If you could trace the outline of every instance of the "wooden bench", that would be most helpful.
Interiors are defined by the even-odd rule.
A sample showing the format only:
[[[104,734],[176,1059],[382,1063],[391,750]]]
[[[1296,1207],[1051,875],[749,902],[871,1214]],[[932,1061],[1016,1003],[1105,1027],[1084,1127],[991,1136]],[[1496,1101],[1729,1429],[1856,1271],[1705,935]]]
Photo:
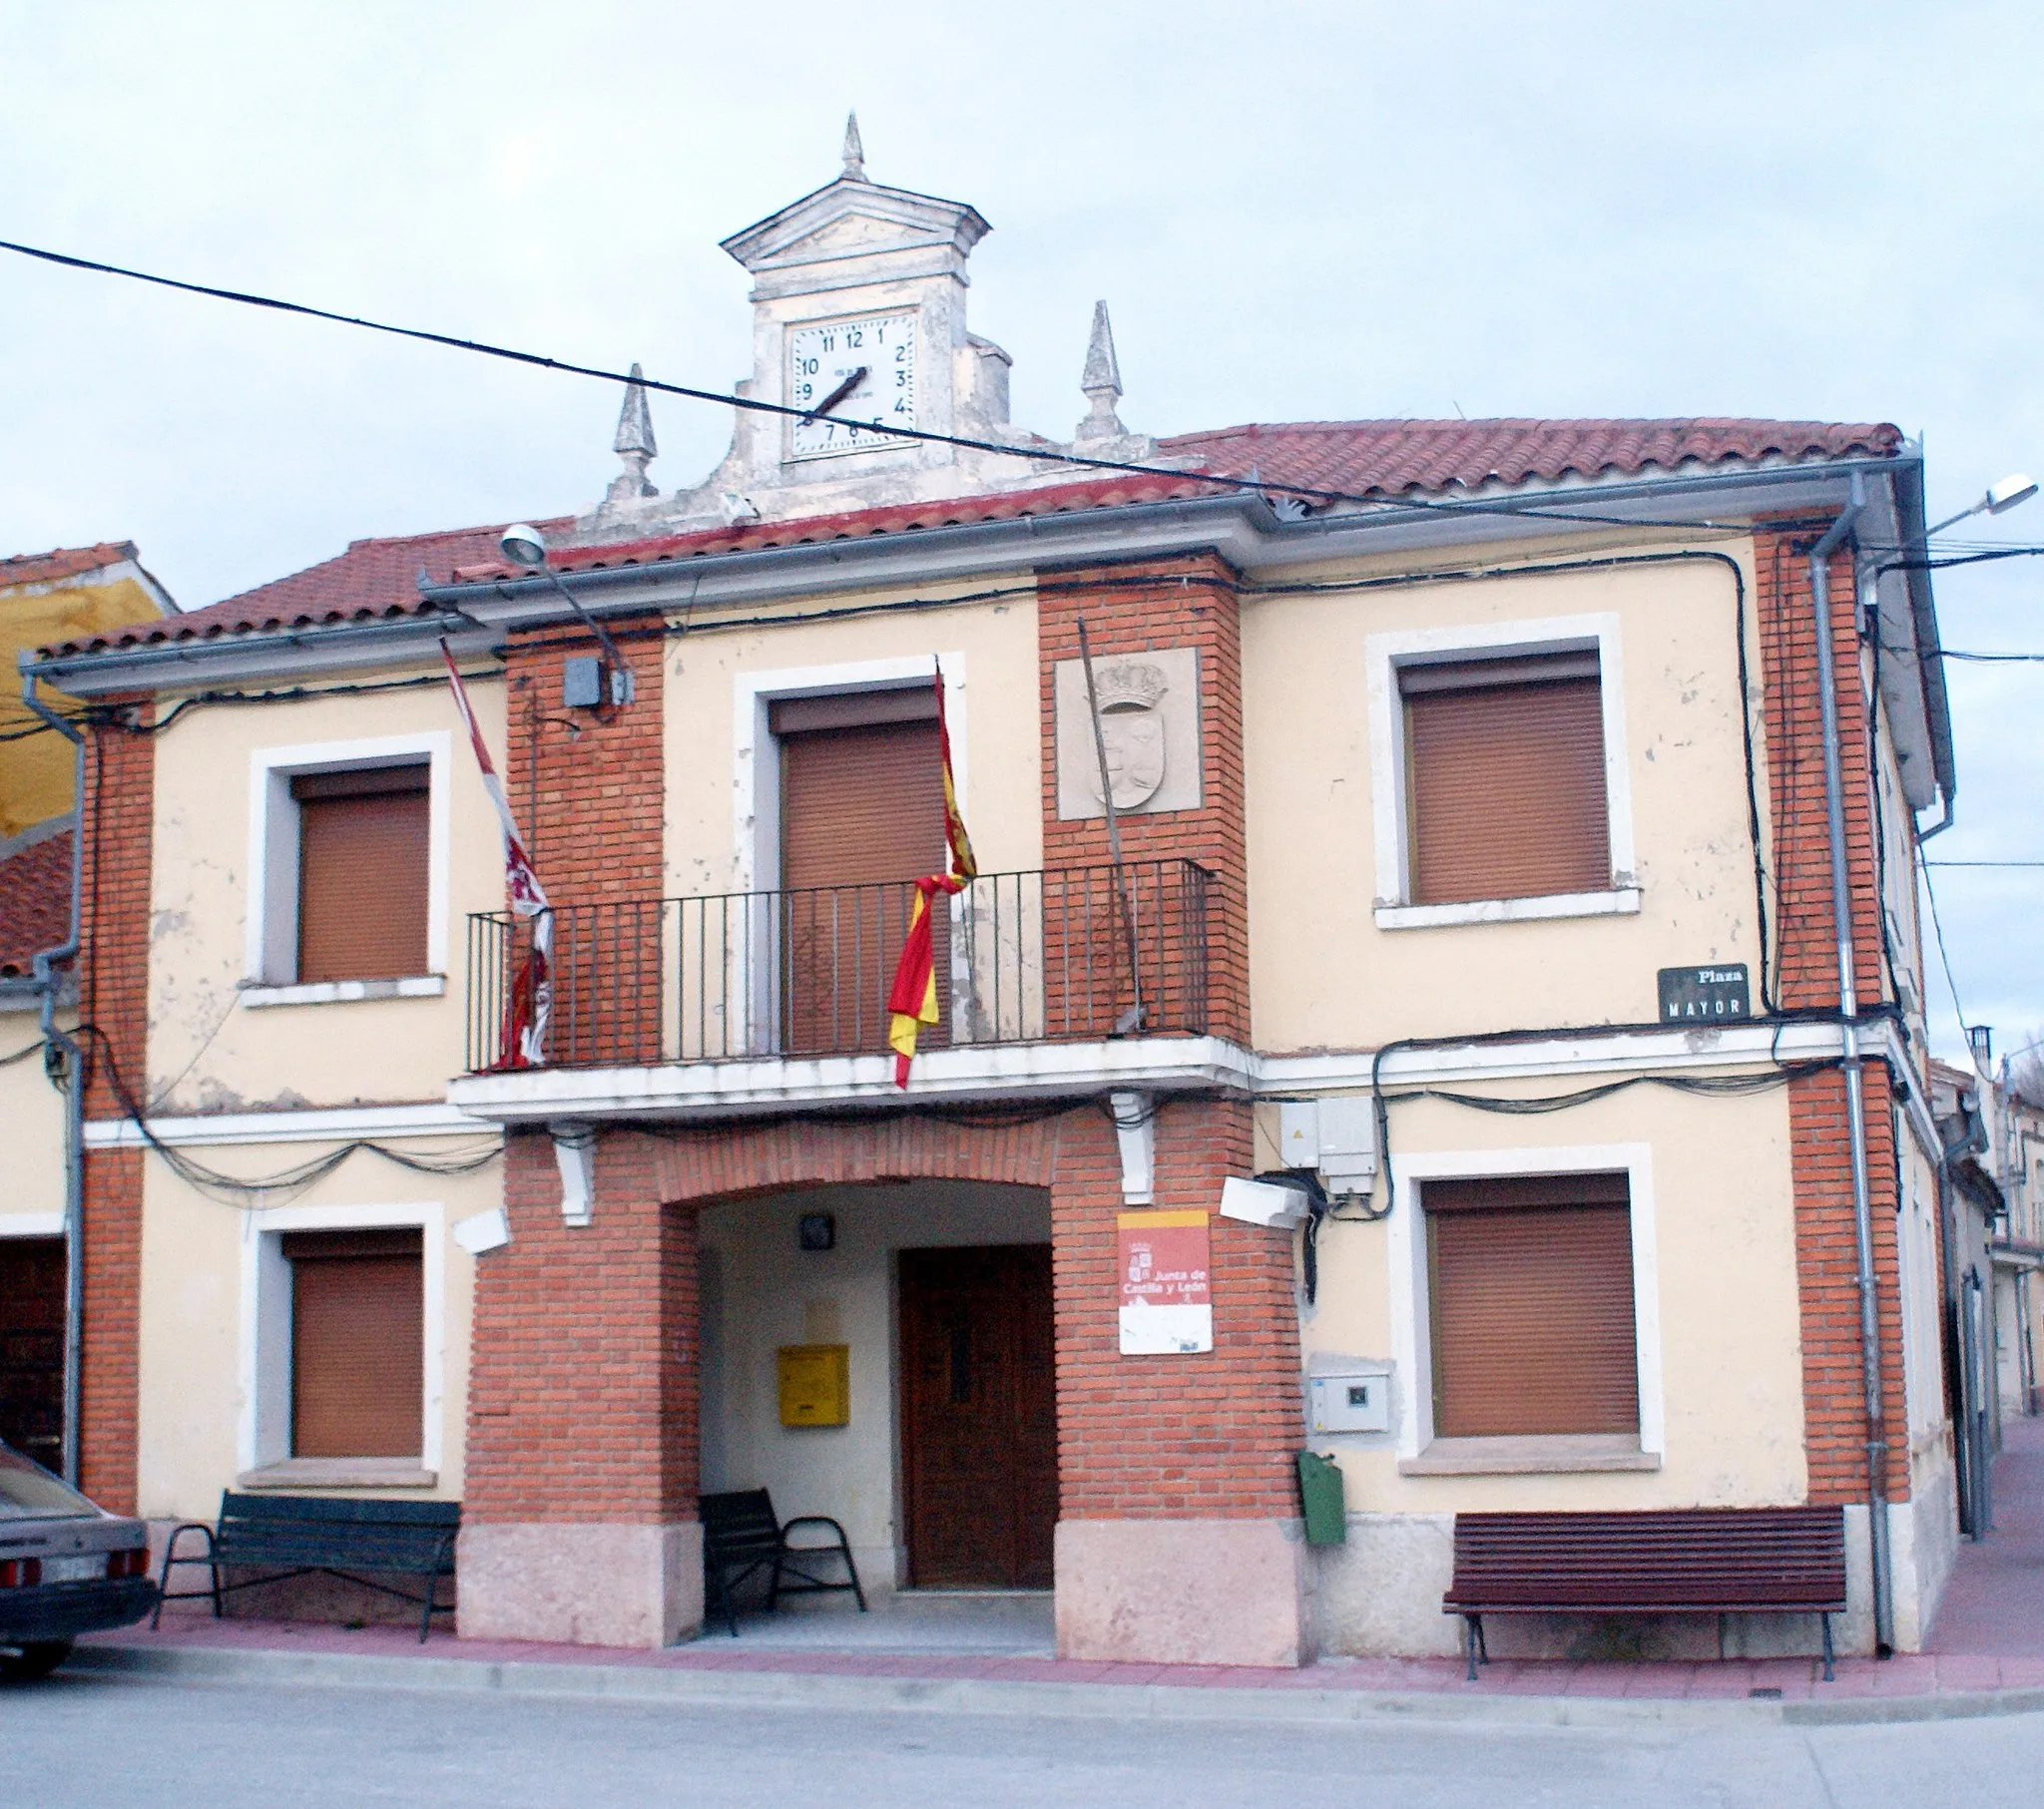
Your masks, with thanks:
[[[1821,1616],[1824,1680],[1834,1677],[1830,1616],[1847,1605],[1842,1508],[1818,1507],[1588,1512],[1458,1514],[1454,1523],[1454,1580],[1443,1599],[1443,1611],[1463,1616],[1469,1680],[1475,1680],[1478,1659],[1488,1662],[1481,1620],[1486,1613],[1713,1613],[1722,1616],[1735,1613],[1805,1612]]]
[[[332,1576],[421,1605],[420,1642],[426,1641],[432,1612],[453,1612],[453,1606],[436,1601],[438,1580],[454,1577],[454,1549],[462,1512],[459,1502],[348,1499],[238,1493],[224,1492],[218,1524],[189,1523],[175,1528],[166,1546],[160,1582],[162,1592],[152,1626],[160,1621],[162,1601],[211,1597],[216,1619],[222,1615],[225,1594],[237,1589],[313,1574]],[[208,1565],[210,1587],[173,1593],[167,1587],[173,1566]],[[363,1572],[422,1579],[422,1594],[364,1576]],[[224,1583],[223,1572],[228,1567],[264,1569],[267,1575]],[[192,1534],[205,1541],[204,1555],[179,1555],[179,1542]]]
[[[733,1637],[737,1636],[735,1589],[764,1569],[769,1578],[766,1607],[773,1610],[781,1594],[850,1590],[863,1613],[867,1607],[844,1530],[833,1518],[806,1515],[781,1523],[776,1519],[768,1491],[762,1489],[699,1497],[704,1541],[707,1614],[723,1613]],[[787,1534],[805,1526],[827,1528],[833,1537],[830,1543],[805,1546],[789,1545]],[[841,1560],[848,1581],[829,1581],[804,1568],[820,1558]]]

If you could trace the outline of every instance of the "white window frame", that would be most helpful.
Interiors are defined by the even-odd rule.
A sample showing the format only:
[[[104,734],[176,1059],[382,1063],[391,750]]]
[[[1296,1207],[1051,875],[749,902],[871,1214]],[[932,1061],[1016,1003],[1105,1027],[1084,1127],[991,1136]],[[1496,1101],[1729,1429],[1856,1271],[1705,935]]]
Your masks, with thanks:
[[[444,1205],[437,1201],[381,1204],[290,1206],[252,1210],[244,1220],[240,1281],[238,1468],[244,1475],[290,1462],[292,1379],[291,1267],[281,1250],[286,1232],[417,1228],[421,1232],[423,1365],[420,1469],[438,1478],[444,1448],[446,1239]],[[394,1460],[363,1457],[361,1466],[390,1465]],[[357,1460],[337,1459],[317,1461],[344,1466]]]
[[[1665,1453],[1665,1411],[1657,1230],[1651,1146],[1643,1142],[1534,1148],[1432,1151],[1399,1154],[1395,1164],[1395,1202],[1387,1222],[1391,1328],[1399,1399],[1399,1459],[1417,1460],[1435,1440],[1432,1394],[1432,1336],[1429,1281],[1429,1240],[1421,1201],[1422,1183],[1430,1179],[1484,1179],[1509,1176],[1626,1172],[1628,1179],[1641,1454],[1658,1459]],[[1554,1436],[1557,1451],[1571,1442],[1567,1435]],[[1521,1442],[1537,1446],[1540,1435],[1527,1435]]]
[[[1623,658],[1619,615],[1605,612],[1377,634],[1364,643],[1369,703],[1376,926],[1384,930],[1638,913],[1642,894],[1636,880],[1629,765],[1625,730]],[[1591,892],[1433,904],[1413,904],[1405,710],[1397,677],[1403,668],[1480,658],[1502,658],[1596,651],[1599,663],[1611,885]]]
[[[451,732],[445,729],[253,749],[250,759],[248,894],[242,1003],[251,1008],[394,997],[437,996],[445,992],[449,941]],[[426,972],[420,975],[376,980],[350,980],[302,984],[296,980],[300,809],[291,795],[290,779],[303,774],[415,764],[423,758],[430,769]]]
[[[0,1213],[0,1239],[59,1238],[65,1234],[64,1212],[61,1209]]]

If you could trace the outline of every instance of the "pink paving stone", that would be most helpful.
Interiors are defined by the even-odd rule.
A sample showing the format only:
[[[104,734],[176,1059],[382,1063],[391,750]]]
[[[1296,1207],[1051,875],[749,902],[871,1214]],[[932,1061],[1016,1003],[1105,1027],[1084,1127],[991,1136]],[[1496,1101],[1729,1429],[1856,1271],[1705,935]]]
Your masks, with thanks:
[[[1689,1681],[1688,1694],[1691,1698],[1726,1699],[1746,1697],[1760,1681],[1751,1662],[1740,1660],[1696,1664]]]
[[[2031,1687],[2044,1686],[2044,1658],[2018,1657],[2004,1657],[1998,1660],[2003,1687]]]
[[[1625,1696],[1664,1699],[1680,1699],[1688,1696],[1692,1675],[1697,1666],[1680,1662],[1642,1662],[1630,1667],[1622,1689],[1617,1692]]]
[[[1934,1660],[1933,1666],[1937,1689],[1942,1690],[1978,1690],[1999,1688],[2002,1683],[2002,1661],[1992,1656],[1970,1655],[1939,1655]]]
[[[1572,1696],[1620,1697],[1627,1693],[1628,1684],[1639,1667],[1637,1663],[1601,1662],[1587,1662],[1571,1666],[1560,1693]]]

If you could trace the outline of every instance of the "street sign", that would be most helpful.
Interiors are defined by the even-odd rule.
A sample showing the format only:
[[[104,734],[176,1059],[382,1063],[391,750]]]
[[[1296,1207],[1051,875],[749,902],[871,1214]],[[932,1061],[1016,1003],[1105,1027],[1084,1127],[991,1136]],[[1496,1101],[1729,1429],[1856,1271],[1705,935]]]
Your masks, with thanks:
[[[1660,1019],[1663,1023],[1687,1025],[1745,1020],[1752,1015],[1749,973],[1746,964],[1717,964],[1705,966],[1668,968],[1658,970]]]

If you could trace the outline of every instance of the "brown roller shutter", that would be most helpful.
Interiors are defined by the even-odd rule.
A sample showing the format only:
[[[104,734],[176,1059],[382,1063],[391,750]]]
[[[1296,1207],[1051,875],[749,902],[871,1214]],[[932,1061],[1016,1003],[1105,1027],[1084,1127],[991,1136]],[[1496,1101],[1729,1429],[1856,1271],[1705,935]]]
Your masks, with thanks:
[[[298,981],[302,983],[418,976],[426,972],[429,859],[429,791],[426,765],[300,775],[291,781],[299,815]]]
[[[423,1276],[421,1232],[402,1230],[286,1234],[281,1244],[292,1269],[292,1456],[318,1458],[419,1457],[422,1447],[423,1395]]]
[[[1600,683],[1594,655],[1411,668],[1400,673],[1407,727],[1412,894],[1414,903],[1443,903],[1606,890],[1611,880]]]
[[[905,933],[915,878],[947,869],[939,739],[932,717],[782,733],[782,874],[785,950],[785,1047],[803,1052],[874,1050],[885,1045],[885,998]],[[934,927],[940,996],[948,969],[948,912],[939,909]],[[943,1026],[924,1039],[926,1048],[943,1041]]]
[[[1639,1416],[1630,1216],[1624,1175],[1587,1175],[1422,1184],[1430,1242],[1435,1433],[1442,1437],[1638,1433]]]

